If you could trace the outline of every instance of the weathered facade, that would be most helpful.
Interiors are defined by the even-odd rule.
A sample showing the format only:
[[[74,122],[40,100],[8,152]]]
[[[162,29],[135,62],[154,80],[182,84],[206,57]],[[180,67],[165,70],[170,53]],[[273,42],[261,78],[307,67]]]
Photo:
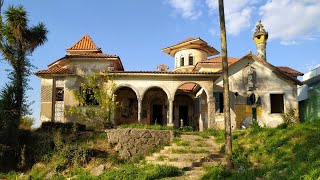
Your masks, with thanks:
[[[131,123],[159,124],[177,127],[184,126],[192,126],[200,131],[211,127],[224,128],[223,112],[222,75],[221,56],[216,56],[220,53],[200,38],[189,38],[175,45],[162,49],[162,51],[174,57],[174,70],[168,71],[168,66],[160,65],[157,71],[124,71],[121,61],[119,56],[104,54],[93,42],[87,34],[80,41],[67,50],[66,56],[49,65],[47,70],[41,70],[35,74],[41,78],[41,121],[57,121],[66,122],[71,120],[64,116],[64,108],[68,106],[78,106],[79,104],[73,96],[73,91],[79,89],[80,84],[83,80],[82,75],[97,73],[116,74],[114,81],[116,88],[114,92],[117,101],[123,105],[114,112],[112,121],[116,125]],[[261,125],[265,125],[269,127],[274,127],[282,122],[281,113],[298,108],[297,97],[297,84],[301,84],[296,77],[303,74],[288,67],[276,67],[266,62],[266,43],[269,36],[259,21],[253,38],[257,45],[258,56],[250,53],[240,58],[229,58],[229,72],[232,127],[237,128],[248,125],[253,118],[258,119]]]

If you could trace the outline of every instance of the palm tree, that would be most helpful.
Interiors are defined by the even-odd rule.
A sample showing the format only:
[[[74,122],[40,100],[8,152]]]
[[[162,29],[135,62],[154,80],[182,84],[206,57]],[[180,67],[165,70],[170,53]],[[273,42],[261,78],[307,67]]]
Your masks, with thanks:
[[[21,117],[26,109],[26,105],[25,92],[28,86],[27,81],[28,81],[27,77],[31,75],[31,71],[33,67],[29,60],[27,56],[31,55],[34,50],[45,42],[47,39],[46,37],[48,32],[44,24],[40,22],[37,26],[28,27],[28,22],[27,13],[23,7],[24,6],[9,6],[8,9],[4,12],[5,18],[4,22],[1,17],[0,32],[0,50],[4,58],[12,67],[12,71],[9,76],[15,89],[16,104],[14,110],[15,110],[14,114],[16,120],[20,121]],[[1,7],[3,4],[3,0],[1,0],[0,7],[0,13],[1,11]]]
[[[232,153],[232,142],[231,125],[230,110],[229,91],[228,70],[228,60],[227,49],[226,30],[225,25],[224,6],[224,2],[223,0],[219,0],[219,6],[220,26],[221,47],[222,52],[222,56],[223,76],[223,87],[224,105],[224,109],[225,129],[225,149],[227,162],[227,166],[229,169],[233,169],[233,165],[231,157]]]

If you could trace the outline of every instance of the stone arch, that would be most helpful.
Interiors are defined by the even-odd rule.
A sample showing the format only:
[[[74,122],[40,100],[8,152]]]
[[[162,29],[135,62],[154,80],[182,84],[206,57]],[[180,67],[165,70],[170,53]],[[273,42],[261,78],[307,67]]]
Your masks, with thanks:
[[[177,84],[174,89],[173,120],[174,127],[178,127],[179,125],[177,121],[187,119],[188,125],[193,127],[201,131],[209,127],[212,127],[212,122],[214,119],[212,110],[214,107],[213,88],[212,86],[212,90],[209,89],[211,84],[204,83],[200,82],[189,81],[185,81]],[[193,103],[187,101],[188,98],[184,100],[179,99],[175,99],[181,94],[188,95],[193,99]],[[186,84],[193,84],[198,86],[197,89],[193,89],[193,88],[189,86],[181,87]],[[183,115],[188,113],[188,116]]]
[[[184,81],[186,82],[179,83],[174,89],[173,94],[175,95],[177,91],[181,86],[185,84],[192,83],[199,85],[200,87],[204,89],[205,93],[209,96],[209,92],[207,88],[203,86],[205,85],[202,84],[197,82],[191,81]]]
[[[136,91],[130,87],[126,86],[118,86],[113,92],[115,96],[115,100],[121,104],[121,106],[116,108],[114,114],[114,121],[115,125],[126,124],[137,123],[138,121],[138,97]]]
[[[142,115],[141,119],[142,123],[151,124],[159,124],[163,125],[167,124],[168,120],[167,112],[168,106],[168,90],[166,93],[166,89],[161,87],[156,86],[152,86],[145,89],[145,90],[142,97]],[[169,96],[170,98],[170,93]]]
[[[135,92],[137,99],[141,99],[142,97],[139,92],[135,87],[130,84],[118,84],[120,85],[117,84],[115,89],[114,89],[113,93],[115,93],[118,89],[126,87],[129,88]]]
[[[169,90],[167,88],[163,87],[162,87],[155,85],[156,86],[151,86],[143,90],[143,92],[141,94],[141,99],[143,99],[147,91],[153,88],[157,88],[161,89],[166,93],[168,101],[170,99],[172,99],[172,95],[171,95]]]

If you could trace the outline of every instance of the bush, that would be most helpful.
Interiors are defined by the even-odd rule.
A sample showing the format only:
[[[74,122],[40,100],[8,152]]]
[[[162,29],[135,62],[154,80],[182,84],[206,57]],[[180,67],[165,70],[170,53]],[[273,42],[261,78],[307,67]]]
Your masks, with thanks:
[[[18,150],[19,152],[18,143],[18,131],[19,119],[15,118],[16,114],[14,109],[16,104],[15,89],[13,85],[6,85],[0,92],[0,170],[10,170],[15,169],[18,161]]]
[[[130,124],[123,124],[118,126],[117,128],[123,129],[125,128],[140,129],[145,129],[160,130],[173,130],[173,127],[158,125],[150,125],[139,123],[134,123]]]
[[[113,169],[102,174],[101,179],[139,179],[144,180],[159,179],[167,177],[172,177],[180,175],[179,170],[177,167],[168,166],[152,165],[144,165],[140,166],[132,164],[125,164],[116,169]]]
[[[43,122],[39,130],[50,131],[55,131],[59,130],[64,133],[73,132],[73,133],[77,132],[81,132],[86,130],[86,126],[82,124],[78,123],[70,122],[65,123],[57,122]]]
[[[289,126],[295,123],[300,122],[299,115],[298,117],[297,109],[293,109],[289,110],[289,112],[285,113],[284,113],[281,115],[285,125]]]
[[[28,167],[30,167],[35,163],[44,160],[44,157],[48,156],[53,151],[55,144],[54,146],[54,141],[52,135],[49,133],[43,133],[33,132],[29,130],[20,130],[19,133],[19,139],[20,161],[20,165],[24,165]]]
[[[178,131],[183,132],[190,132],[194,130],[192,126],[182,126],[184,127],[179,127]]]
[[[25,116],[21,118],[21,123],[20,121],[19,129],[21,129],[30,130],[32,126],[32,124],[33,126],[35,122],[35,118],[26,116]]]
[[[62,166],[63,166],[82,167],[88,163],[90,159],[91,151],[87,146],[74,144],[66,144],[68,145],[64,145],[62,149],[61,149],[59,153],[59,157],[60,157],[62,162]]]

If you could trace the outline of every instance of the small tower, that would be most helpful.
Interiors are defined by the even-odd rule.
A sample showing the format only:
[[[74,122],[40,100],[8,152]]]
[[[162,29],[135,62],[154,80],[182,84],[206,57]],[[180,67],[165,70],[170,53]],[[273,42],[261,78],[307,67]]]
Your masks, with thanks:
[[[191,72],[197,63],[203,60],[207,60],[208,57],[219,54],[219,51],[212,47],[206,42],[200,38],[194,38],[192,37],[178,43],[175,45],[167,47],[162,49],[162,51],[168,54],[173,57],[175,61],[175,65],[173,71],[180,72]]]
[[[254,35],[253,33],[253,38],[256,44],[257,52],[257,56],[264,60],[266,60],[266,47],[268,36],[268,32],[266,32],[260,20],[257,25],[255,31]]]

